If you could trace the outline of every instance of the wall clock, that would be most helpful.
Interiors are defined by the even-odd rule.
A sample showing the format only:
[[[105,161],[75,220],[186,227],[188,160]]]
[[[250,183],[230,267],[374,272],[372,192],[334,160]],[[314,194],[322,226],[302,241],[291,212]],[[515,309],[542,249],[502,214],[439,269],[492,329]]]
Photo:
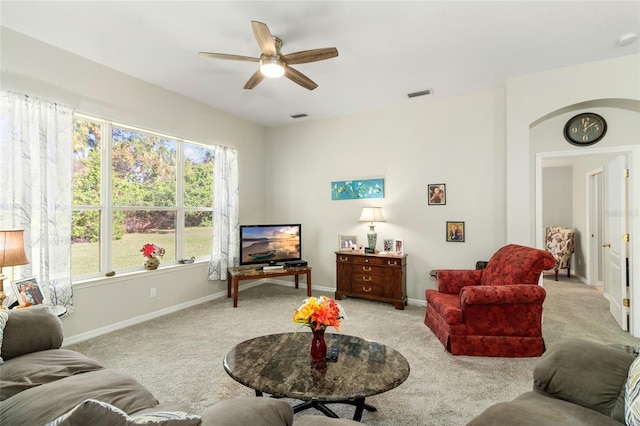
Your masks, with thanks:
[[[607,125],[605,119],[600,115],[593,113],[581,113],[571,118],[566,124],[564,128],[564,137],[571,144],[579,146],[585,146],[593,144],[599,141],[605,136],[607,129]]]

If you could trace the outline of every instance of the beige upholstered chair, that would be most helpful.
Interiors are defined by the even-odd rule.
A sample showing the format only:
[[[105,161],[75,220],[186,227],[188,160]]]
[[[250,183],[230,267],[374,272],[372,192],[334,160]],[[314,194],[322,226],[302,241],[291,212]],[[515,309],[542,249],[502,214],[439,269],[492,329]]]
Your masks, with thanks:
[[[556,264],[554,268],[556,282],[558,279],[558,273],[559,269],[567,269],[567,276],[570,277],[570,268],[571,258],[575,247],[574,230],[566,227],[548,227],[546,230],[546,250],[552,254],[556,260]]]

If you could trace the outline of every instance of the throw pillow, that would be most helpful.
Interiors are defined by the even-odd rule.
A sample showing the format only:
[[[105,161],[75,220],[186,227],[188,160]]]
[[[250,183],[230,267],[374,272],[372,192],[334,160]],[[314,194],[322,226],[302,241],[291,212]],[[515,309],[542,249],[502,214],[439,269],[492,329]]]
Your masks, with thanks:
[[[91,399],[84,401],[65,414],[50,422],[45,426],[71,426],[81,424],[92,424],[98,426],[102,425],[117,426],[142,425],[165,426],[196,426],[200,424],[201,420],[199,416],[181,412],[163,412],[147,413],[129,416],[123,411],[118,408],[107,403]],[[97,422],[96,423],[96,419],[101,419]]]
[[[0,365],[4,363],[4,362],[1,356],[1,351],[3,339],[5,325],[8,320],[9,315],[9,311],[8,310],[0,309]]]
[[[631,365],[628,373],[628,377],[625,386],[625,417],[626,425],[631,426],[640,426],[640,357],[637,357]]]

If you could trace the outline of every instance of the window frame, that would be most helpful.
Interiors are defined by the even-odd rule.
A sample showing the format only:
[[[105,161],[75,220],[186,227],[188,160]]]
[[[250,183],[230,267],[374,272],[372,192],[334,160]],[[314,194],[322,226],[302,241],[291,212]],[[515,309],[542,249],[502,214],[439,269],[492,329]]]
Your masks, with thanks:
[[[212,218],[212,226],[215,226],[213,214],[213,204],[208,207],[184,207],[184,192],[185,186],[184,175],[185,157],[184,159],[185,144],[193,145],[216,153],[213,146],[187,139],[141,128],[86,114],[76,112],[73,119],[74,123],[78,120],[90,121],[101,125],[101,137],[99,146],[100,160],[100,200],[99,205],[77,205],[72,200],[71,211],[98,211],[100,216],[99,245],[99,271],[80,275],[71,275],[72,283],[84,282],[103,277],[108,271],[113,271],[113,218],[115,212],[122,211],[148,210],[174,212],[175,216],[175,254],[176,260],[163,260],[159,269],[178,264],[180,259],[186,258],[184,252],[186,241],[185,214],[189,212],[211,212]],[[175,173],[176,187],[175,206],[113,206],[113,131],[114,127],[176,141],[176,168]],[[144,272],[141,256],[140,266],[122,269],[115,271],[121,273]],[[202,255],[195,258],[195,262],[200,262],[208,260],[207,255]],[[212,181],[216,173],[212,170]]]

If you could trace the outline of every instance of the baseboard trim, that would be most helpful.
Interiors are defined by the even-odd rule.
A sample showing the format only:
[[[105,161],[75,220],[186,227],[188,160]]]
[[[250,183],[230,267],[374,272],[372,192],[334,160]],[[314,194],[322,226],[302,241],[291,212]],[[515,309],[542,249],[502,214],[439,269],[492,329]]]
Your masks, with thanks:
[[[86,332],[71,336],[65,338],[62,346],[72,345],[101,335],[134,325],[175,312],[197,305],[221,298],[226,298],[228,293],[224,290],[213,294],[187,302],[172,306],[149,313],[103,327]],[[267,280],[257,280],[238,286],[240,291],[263,284]]]
[[[65,338],[62,346],[66,346],[81,342],[92,338],[163,316],[197,305],[218,299],[227,297],[227,291],[219,291],[219,292],[197,299],[162,309],[113,324],[86,332],[71,336]],[[239,292],[244,290],[250,288],[267,283],[275,284],[295,288],[294,282],[285,280],[265,279],[260,279],[239,285]],[[320,286],[313,286],[313,290],[324,292],[333,293],[336,289],[332,287]],[[426,306],[426,301],[414,299],[408,299],[408,305]],[[306,288],[306,283],[300,281],[299,288]]]

